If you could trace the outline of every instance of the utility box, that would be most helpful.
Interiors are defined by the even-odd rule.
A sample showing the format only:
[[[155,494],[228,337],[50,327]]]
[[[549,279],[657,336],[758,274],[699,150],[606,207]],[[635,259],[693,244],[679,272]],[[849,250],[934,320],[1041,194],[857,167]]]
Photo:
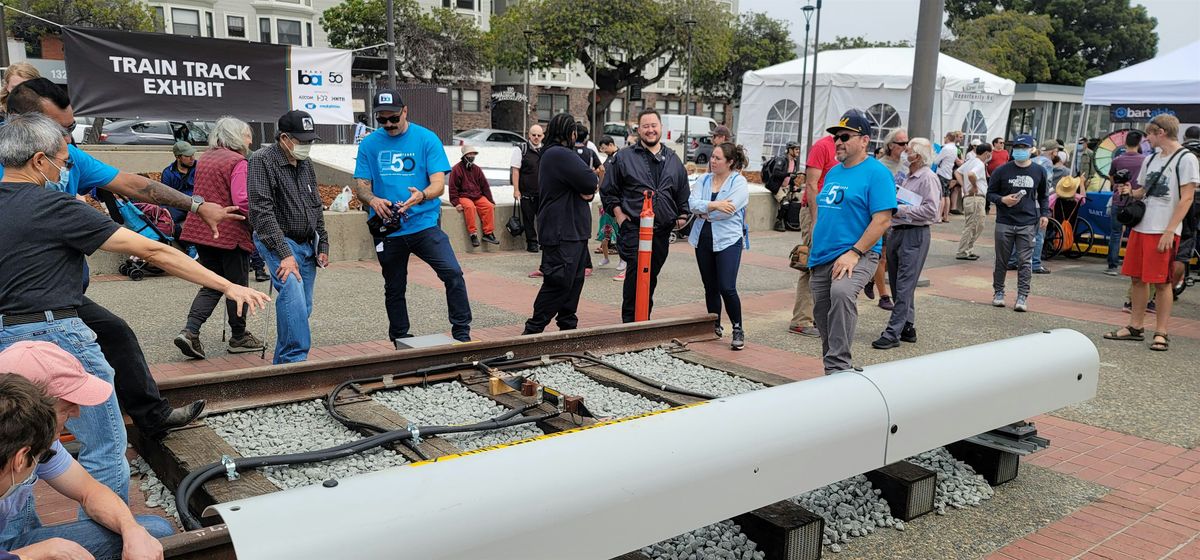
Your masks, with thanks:
[[[957,459],[966,463],[987,480],[990,485],[997,486],[1015,479],[1019,471],[1019,454],[1011,452],[1003,451],[968,441],[959,441],[945,446],[948,451]]]
[[[821,558],[824,519],[789,500],[784,500],[733,518],[733,521],[741,527],[743,533],[755,542],[759,551],[763,552],[767,560],[815,560]]]
[[[881,497],[888,503],[893,517],[907,521],[933,511],[936,488],[936,473],[924,468],[905,461],[900,461],[864,474],[874,487],[881,491]]]

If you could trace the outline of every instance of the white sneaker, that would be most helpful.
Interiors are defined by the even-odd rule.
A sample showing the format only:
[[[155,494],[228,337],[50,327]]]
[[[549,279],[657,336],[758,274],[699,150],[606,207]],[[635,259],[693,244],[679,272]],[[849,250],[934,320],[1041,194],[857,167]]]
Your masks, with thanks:
[[[610,264],[610,260],[609,258],[605,258],[600,262],[599,266],[602,267],[606,266]]]
[[[1005,307],[1005,298],[1003,292],[995,292],[992,303],[993,307]]]
[[[1018,296],[1014,305],[1014,311],[1019,312],[1026,312],[1028,308],[1025,296]]]
[[[624,260],[620,260],[618,265],[616,269],[618,272],[622,272],[626,270],[627,266],[627,264]]]

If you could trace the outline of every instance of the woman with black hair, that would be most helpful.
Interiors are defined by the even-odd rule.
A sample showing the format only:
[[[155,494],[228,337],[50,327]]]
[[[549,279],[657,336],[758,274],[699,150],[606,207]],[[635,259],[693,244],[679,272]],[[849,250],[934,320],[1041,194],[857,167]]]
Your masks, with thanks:
[[[722,303],[732,324],[732,350],[743,350],[744,336],[740,298],[736,289],[736,281],[740,266],[740,256],[747,243],[745,209],[748,203],[748,182],[740,173],[748,161],[743,147],[727,142],[714,147],[710,161],[711,172],[700,177],[689,198],[688,207],[697,219],[691,230],[689,241],[695,249],[697,263],[704,288],[707,311],[718,316],[714,332],[719,338],[723,333],[720,318]]]
[[[542,252],[540,270],[543,275],[543,284],[535,300],[532,317],[526,322],[523,334],[541,333],[554,318],[560,330],[575,329],[578,323],[576,313],[585,278],[585,267],[589,264],[588,243],[592,228],[589,203],[595,195],[598,183],[597,174],[575,154],[576,124],[572,115],[561,113],[553,117],[547,125],[545,147],[539,165],[540,201],[536,222]]]

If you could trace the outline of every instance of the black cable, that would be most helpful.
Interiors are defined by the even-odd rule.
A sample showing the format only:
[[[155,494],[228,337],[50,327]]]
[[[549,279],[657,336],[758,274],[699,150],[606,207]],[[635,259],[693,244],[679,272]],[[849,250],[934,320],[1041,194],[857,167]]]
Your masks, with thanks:
[[[707,400],[719,398],[718,396],[668,384],[634,373],[616,365],[598,358],[584,354],[568,353],[557,353],[543,356],[510,359],[490,364],[497,367],[540,360],[544,357],[551,358],[573,358],[588,361],[607,368],[645,384],[663,391],[685,395]]]
[[[359,453],[393,442],[412,440],[412,431],[404,429],[386,432],[321,450],[281,455],[241,458],[235,461],[234,469],[239,472],[262,467],[311,463],[336,459]],[[202,525],[189,509],[188,504],[192,494],[203,484],[228,470],[220,461],[199,467],[188,473],[177,487],[175,495],[176,507],[182,521],[187,530],[200,529]],[[543,421],[558,416],[557,412],[536,416],[513,417],[532,407],[525,407],[478,423],[459,426],[436,426],[418,427],[417,432],[422,436],[432,436],[507,428],[512,426]]]

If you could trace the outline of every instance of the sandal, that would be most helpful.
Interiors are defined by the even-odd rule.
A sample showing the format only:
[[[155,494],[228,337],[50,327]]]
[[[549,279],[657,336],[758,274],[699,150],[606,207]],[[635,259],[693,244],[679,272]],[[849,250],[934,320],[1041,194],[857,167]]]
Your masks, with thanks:
[[[1162,343],[1155,339],[1150,346],[1150,349],[1156,351],[1167,351],[1169,348],[1169,336],[1165,333],[1155,332],[1153,336],[1154,339],[1162,338]]]
[[[1126,334],[1120,334],[1121,328],[1104,334],[1103,338],[1110,340],[1135,341],[1144,341],[1144,328],[1135,328],[1131,326],[1122,327],[1126,330]]]

